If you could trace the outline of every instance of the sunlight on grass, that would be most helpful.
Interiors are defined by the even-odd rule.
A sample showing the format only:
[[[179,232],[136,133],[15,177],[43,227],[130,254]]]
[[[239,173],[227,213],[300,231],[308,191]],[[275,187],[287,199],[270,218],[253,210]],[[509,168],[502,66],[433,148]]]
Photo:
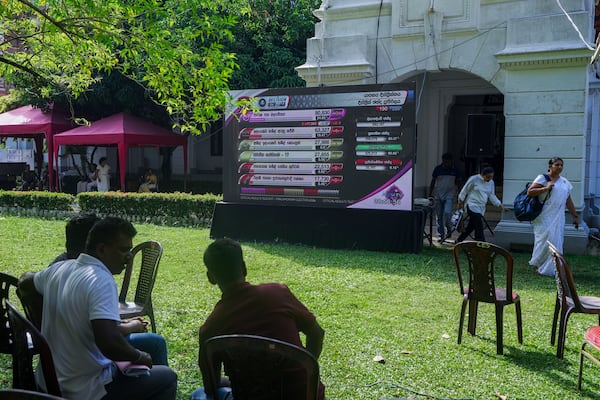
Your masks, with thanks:
[[[515,253],[514,289],[522,296],[524,345],[517,344],[514,306],[506,307],[504,317],[504,356],[496,356],[494,307],[487,304],[480,304],[476,337],[464,332],[462,345],[456,343],[461,300],[450,248],[440,249],[425,247],[421,255],[335,250],[280,244],[243,242],[249,282],[258,283],[275,281],[287,284],[301,301],[313,311],[326,331],[325,347],[320,362],[322,379],[327,388],[327,399],[357,399],[424,398],[412,392],[424,393],[437,398],[496,399],[496,393],[515,399],[600,399],[600,368],[586,364],[582,394],[576,392],[578,352],[585,330],[599,321],[596,316],[576,314],[570,319],[564,360],[557,360],[549,339],[556,287],[552,279],[538,276],[527,266],[528,254]],[[160,241],[165,248],[153,297],[158,331],[168,339],[171,365],[179,375],[179,399],[185,399],[202,383],[197,364],[197,330],[220,297],[220,290],[207,282],[202,261],[203,251],[210,242],[208,229],[175,228],[139,224],[134,244],[151,238]],[[25,271],[43,269],[64,247],[64,221],[48,221],[28,218],[0,217],[0,270],[17,276]],[[600,295],[600,277],[597,258],[590,256],[569,256],[581,294]],[[11,385],[10,356],[1,356],[0,386],[7,387]],[[373,362],[375,355],[381,355],[386,363]]]

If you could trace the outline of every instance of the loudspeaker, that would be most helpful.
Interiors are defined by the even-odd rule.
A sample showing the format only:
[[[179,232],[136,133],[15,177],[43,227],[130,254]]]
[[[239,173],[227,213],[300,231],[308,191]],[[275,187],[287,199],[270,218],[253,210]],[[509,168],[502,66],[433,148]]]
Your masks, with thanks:
[[[493,114],[468,114],[465,157],[494,157],[494,145],[496,133],[496,116]]]

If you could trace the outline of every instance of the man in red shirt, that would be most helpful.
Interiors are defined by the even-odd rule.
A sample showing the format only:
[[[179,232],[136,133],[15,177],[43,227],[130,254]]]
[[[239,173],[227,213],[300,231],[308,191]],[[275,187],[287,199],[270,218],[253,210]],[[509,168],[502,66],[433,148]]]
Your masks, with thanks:
[[[207,276],[210,283],[218,285],[222,293],[222,298],[215,306],[213,311],[199,330],[199,344],[201,348],[205,341],[213,336],[232,334],[249,334],[278,339],[302,347],[299,332],[303,332],[306,337],[306,349],[318,359],[322,349],[324,332],[314,315],[294,296],[286,285],[275,283],[252,285],[245,280],[247,272],[240,244],[232,240],[226,238],[216,240],[208,246],[204,254],[204,262],[207,268]],[[219,388],[219,400],[232,398],[229,388]],[[192,400],[206,399],[203,387],[192,393]],[[209,373],[198,358],[205,386],[207,385]],[[321,383],[319,398],[324,399],[324,387]],[[287,395],[288,400],[296,399]],[[299,386],[307,386],[302,381]],[[302,398],[302,394],[295,394]]]

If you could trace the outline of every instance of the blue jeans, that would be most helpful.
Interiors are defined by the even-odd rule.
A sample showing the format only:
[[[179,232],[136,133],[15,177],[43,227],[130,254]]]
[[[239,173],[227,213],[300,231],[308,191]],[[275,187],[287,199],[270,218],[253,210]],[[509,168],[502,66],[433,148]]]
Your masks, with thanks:
[[[208,397],[204,392],[204,388],[200,388],[194,391],[191,396],[189,400],[233,400],[233,398],[230,387],[219,387],[217,390],[217,399],[213,399],[212,397]]]
[[[133,333],[125,336],[125,338],[129,344],[136,348],[149,354],[152,358],[153,365],[163,365],[168,366],[166,340],[161,336],[154,333]]]
[[[435,202],[437,226],[437,232],[440,237],[445,237],[447,233],[449,233],[451,229],[451,225],[450,221],[453,210],[454,196],[453,194],[451,195],[447,195],[444,197],[436,197]]]

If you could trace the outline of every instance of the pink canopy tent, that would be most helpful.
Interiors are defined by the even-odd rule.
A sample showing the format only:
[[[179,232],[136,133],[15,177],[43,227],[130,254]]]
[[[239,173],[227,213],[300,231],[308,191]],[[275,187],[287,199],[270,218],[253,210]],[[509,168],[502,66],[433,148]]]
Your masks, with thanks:
[[[129,147],[170,147],[183,146],[184,162],[184,190],[186,190],[188,165],[187,154],[187,137],[175,133],[137,117],[124,113],[118,113],[92,123],[88,126],[83,126],[75,128],[54,136],[53,159],[57,159],[60,145],[109,146],[117,146],[120,172],[121,191],[125,192],[125,169]]]
[[[51,191],[53,188],[53,161],[50,153],[53,147],[53,136],[58,133],[64,131],[73,127],[71,117],[65,112],[52,106],[50,112],[44,113],[41,109],[28,105],[0,114],[0,136],[27,138],[34,138],[36,145],[36,149],[38,161],[38,173],[43,164],[43,139],[46,138],[49,156],[48,161],[49,187]]]

